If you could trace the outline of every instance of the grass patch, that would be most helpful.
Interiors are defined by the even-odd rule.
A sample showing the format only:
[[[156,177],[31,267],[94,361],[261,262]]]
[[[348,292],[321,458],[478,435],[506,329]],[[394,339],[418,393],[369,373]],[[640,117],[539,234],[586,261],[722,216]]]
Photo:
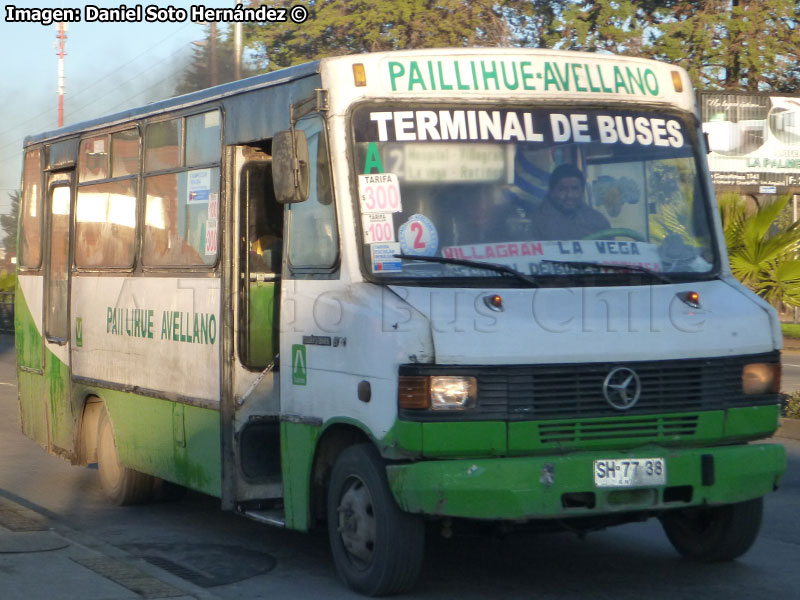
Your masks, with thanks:
[[[13,292],[15,289],[16,281],[16,277],[15,273],[9,273],[0,271],[0,292]]]
[[[800,419],[800,391],[789,394],[784,394],[783,397],[782,416],[787,418]]]
[[[800,324],[790,324],[784,323],[780,325],[784,336],[795,339],[800,339]]]

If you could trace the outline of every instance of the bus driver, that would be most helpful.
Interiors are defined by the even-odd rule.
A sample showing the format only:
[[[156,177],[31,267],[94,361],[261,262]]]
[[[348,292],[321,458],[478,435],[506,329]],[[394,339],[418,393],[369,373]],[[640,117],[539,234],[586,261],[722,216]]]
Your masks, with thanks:
[[[587,205],[585,201],[585,180],[582,172],[572,164],[565,163],[556,167],[550,176],[547,198],[531,213],[533,240],[575,240],[610,227],[610,223],[601,213]]]

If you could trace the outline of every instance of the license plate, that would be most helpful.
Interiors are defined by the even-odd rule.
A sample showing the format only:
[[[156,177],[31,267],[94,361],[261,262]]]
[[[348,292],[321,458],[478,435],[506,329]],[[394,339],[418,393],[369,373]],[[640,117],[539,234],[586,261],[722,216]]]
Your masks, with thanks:
[[[623,459],[603,459],[594,461],[594,479],[596,487],[634,487],[666,484],[666,463],[664,458],[625,458]]]

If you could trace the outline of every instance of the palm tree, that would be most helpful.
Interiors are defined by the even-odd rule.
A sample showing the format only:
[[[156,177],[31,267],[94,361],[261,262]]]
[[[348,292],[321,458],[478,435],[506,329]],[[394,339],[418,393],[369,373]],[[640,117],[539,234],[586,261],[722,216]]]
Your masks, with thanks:
[[[733,275],[770,303],[782,303],[793,306],[800,306],[800,262],[796,256],[800,247],[800,223],[778,218],[786,209],[790,196],[784,196],[773,202],[760,207],[754,212],[748,211],[743,201],[736,195],[725,194],[719,200],[719,208]]]

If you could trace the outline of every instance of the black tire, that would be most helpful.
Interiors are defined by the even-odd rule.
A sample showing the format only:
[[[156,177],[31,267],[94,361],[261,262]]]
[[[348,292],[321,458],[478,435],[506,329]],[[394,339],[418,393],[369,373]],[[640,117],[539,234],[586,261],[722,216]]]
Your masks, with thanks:
[[[708,507],[666,512],[661,517],[662,525],[668,538],[677,551],[685,557],[702,562],[714,562],[734,560],[749,550],[759,533],[763,511],[763,497],[745,502],[715,507]]]
[[[398,507],[389,488],[383,460],[371,444],[359,444],[348,448],[341,453],[334,466],[328,490],[327,509],[329,537],[336,569],[346,584],[358,592],[372,596],[390,595],[407,591],[416,583],[422,566],[424,546],[424,524],[421,517],[405,513]]]
[[[128,505],[145,503],[152,499],[154,487],[154,478],[150,476],[121,465],[119,461],[113,429],[107,412],[104,407],[98,421],[97,450],[97,458],[100,481],[104,494],[111,503],[117,505]]]

